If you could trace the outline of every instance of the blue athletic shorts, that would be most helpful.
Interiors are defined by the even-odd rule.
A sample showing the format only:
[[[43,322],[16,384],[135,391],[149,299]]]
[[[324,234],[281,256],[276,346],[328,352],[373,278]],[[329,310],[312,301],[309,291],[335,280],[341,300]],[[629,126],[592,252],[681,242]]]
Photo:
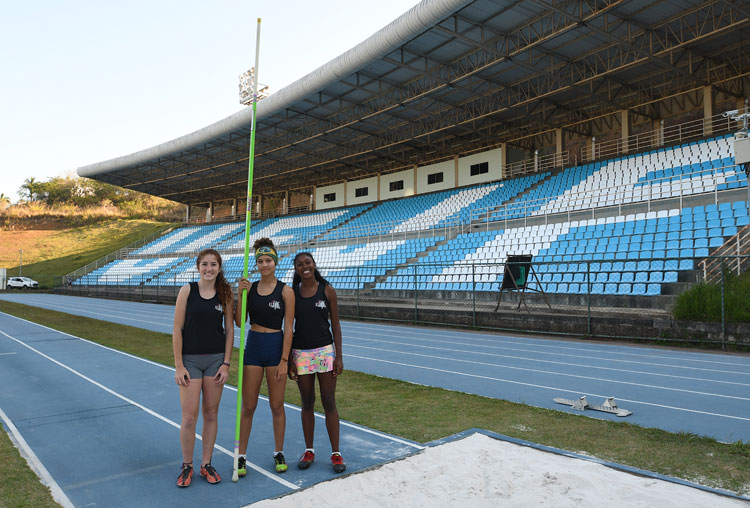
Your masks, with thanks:
[[[244,365],[251,365],[263,367],[276,366],[280,364],[283,346],[283,332],[261,332],[250,330],[248,334],[244,355]]]

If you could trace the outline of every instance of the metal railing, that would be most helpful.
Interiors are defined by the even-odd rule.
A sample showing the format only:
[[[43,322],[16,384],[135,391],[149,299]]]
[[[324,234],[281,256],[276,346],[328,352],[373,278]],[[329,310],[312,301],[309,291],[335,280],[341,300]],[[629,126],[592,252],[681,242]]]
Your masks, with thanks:
[[[700,266],[703,272],[703,280],[707,283],[715,283],[720,280],[723,275],[722,269],[727,270],[739,275],[748,269],[746,256],[750,256],[750,224],[741,229],[721,246],[714,251],[713,256],[700,262]]]
[[[725,268],[716,282],[705,284],[701,258],[619,259],[581,259],[543,262],[534,260],[522,278],[512,277],[523,286],[519,290],[503,282],[512,278],[504,270],[513,263],[468,261],[432,262],[429,256],[417,262],[374,266],[338,266],[319,263],[318,268],[337,290],[341,317],[347,318],[443,325],[582,336],[683,341],[750,346],[750,313],[742,314],[748,295],[734,272]],[[168,303],[174,302],[180,286],[197,278],[198,274],[176,273],[166,277],[88,276],[57,289],[62,292],[90,296]],[[750,265],[750,256],[727,256],[714,259],[723,267],[742,266],[745,271]],[[679,303],[686,315],[675,319],[671,311]]]
[[[631,155],[653,149],[660,149],[685,142],[712,136],[717,136],[736,131],[739,123],[720,114],[712,117],[708,120],[702,119],[694,120],[671,126],[642,133],[632,135],[624,139],[618,138],[600,142],[588,143],[581,148],[581,160],[585,162],[614,157],[627,154]]]
[[[649,212],[654,201],[673,198],[679,200],[679,207],[683,208],[684,197],[697,193],[687,191],[685,184],[691,180],[700,179],[712,186],[713,202],[718,205],[718,186],[724,182],[725,172],[734,168],[739,172],[739,165],[733,165],[649,180],[641,192],[634,188],[634,183],[626,183],[609,187],[599,187],[595,190],[588,190],[577,192],[567,192],[563,195],[559,195],[510,203],[496,207],[490,207],[472,210],[469,221],[475,225],[487,224],[493,222],[503,222],[507,225],[508,219],[519,218],[528,219],[537,216],[548,216],[554,214],[567,213],[570,221],[570,213],[590,210],[593,219],[595,210],[607,207],[617,207],[618,215],[622,215],[622,206],[634,203],[645,203]],[[662,195],[669,192],[668,196]],[[556,207],[550,205],[561,205]],[[654,190],[658,187],[659,191]],[[564,196],[565,200],[560,199]]]

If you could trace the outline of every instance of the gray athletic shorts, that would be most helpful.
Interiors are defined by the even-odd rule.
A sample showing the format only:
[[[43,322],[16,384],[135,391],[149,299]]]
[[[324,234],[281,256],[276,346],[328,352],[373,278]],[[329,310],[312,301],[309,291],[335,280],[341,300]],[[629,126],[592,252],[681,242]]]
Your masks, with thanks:
[[[224,353],[215,353],[217,354],[187,355],[183,355],[183,364],[187,370],[192,380],[193,379],[199,379],[203,377],[212,377],[216,375],[224,360]]]

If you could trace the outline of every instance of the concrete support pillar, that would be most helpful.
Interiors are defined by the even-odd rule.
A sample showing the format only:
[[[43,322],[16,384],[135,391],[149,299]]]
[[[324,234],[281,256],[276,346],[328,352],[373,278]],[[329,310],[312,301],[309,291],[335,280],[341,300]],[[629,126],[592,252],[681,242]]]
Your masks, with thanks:
[[[348,181],[344,181],[344,206],[347,206],[348,202]]]
[[[237,215],[237,200],[236,198],[232,200],[231,215],[233,216]]]
[[[377,173],[377,197],[376,201],[378,201],[378,203],[381,199],[381,172]]]
[[[212,203],[209,203],[208,208],[207,206],[205,220],[206,223],[211,222],[212,216]]]
[[[284,193],[283,210],[283,214],[288,214],[289,204],[289,192],[287,189]]]
[[[506,178],[505,169],[506,164],[507,166],[507,143],[501,143],[500,148],[500,152],[501,162],[500,160],[501,170],[500,175],[502,179]]]
[[[418,192],[418,166],[414,164],[413,171],[413,186],[414,194],[415,196]]]
[[[262,203],[263,197],[262,195],[258,195],[258,197],[256,209],[256,213],[259,217],[262,213]]]
[[[596,151],[596,139],[595,135],[590,137],[590,142],[589,161],[594,160],[597,158]]]
[[[621,130],[622,128],[621,137],[621,153],[628,153],[629,123],[629,110],[621,110]]]
[[[454,187],[458,188],[459,186],[459,157],[458,155],[454,155],[454,166],[455,182]]]
[[[188,223],[189,223],[190,219],[190,205],[186,205],[185,212],[185,222]]]
[[[316,210],[316,204],[315,200],[317,192],[317,186],[313,186],[313,188],[312,192],[310,196],[310,207],[312,211]]]
[[[555,158],[555,162],[554,167],[562,167],[563,163],[563,155],[562,153],[564,148],[563,145],[563,132],[562,128],[555,129],[556,147]]]
[[[538,150],[534,150],[533,156],[534,172],[538,172],[539,170],[539,152]]]
[[[703,123],[704,127],[704,135],[707,136],[711,135],[713,132],[712,124],[713,110],[713,99],[712,86],[708,85],[703,87],[703,99],[704,121]]]

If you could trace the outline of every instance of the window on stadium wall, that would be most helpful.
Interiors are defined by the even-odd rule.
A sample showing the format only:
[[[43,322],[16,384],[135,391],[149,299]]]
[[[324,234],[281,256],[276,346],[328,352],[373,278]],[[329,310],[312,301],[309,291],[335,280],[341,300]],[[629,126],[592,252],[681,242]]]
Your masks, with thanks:
[[[437,183],[441,183],[444,181],[443,178],[443,174],[441,171],[440,173],[436,173],[428,174],[428,185],[437,184]]]
[[[389,188],[390,192],[399,191],[404,189],[404,180],[397,180],[399,181],[394,181],[389,183]]]
[[[369,190],[367,187],[362,187],[364,188],[359,188],[355,189],[355,197],[364,197],[368,196]]]
[[[324,202],[331,202],[336,201],[336,193],[326,193],[328,194],[324,194]]]
[[[482,174],[487,174],[489,169],[488,161],[476,164],[472,164],[470,167],[470,176],[476,176]]]

